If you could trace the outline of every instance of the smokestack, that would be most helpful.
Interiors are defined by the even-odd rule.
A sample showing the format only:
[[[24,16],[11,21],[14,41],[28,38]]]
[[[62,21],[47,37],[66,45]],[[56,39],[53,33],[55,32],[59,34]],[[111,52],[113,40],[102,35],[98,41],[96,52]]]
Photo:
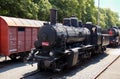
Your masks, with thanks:
[[[55,25],[57,22],[57,10],[55,9],[50,9],[50,19],[51,25]]]

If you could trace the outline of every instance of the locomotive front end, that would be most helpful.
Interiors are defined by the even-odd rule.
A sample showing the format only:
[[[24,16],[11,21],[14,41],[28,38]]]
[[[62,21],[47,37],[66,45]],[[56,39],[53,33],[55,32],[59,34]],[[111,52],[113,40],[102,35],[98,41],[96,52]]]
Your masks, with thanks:
[[[57,36],[56,33],[55,29],[50,25],[48,24],[44,24],[44,26],[43,27],[39,29],[38,36],[37,35],[38,39],[35,43],[34,46],[35,44],[35,48],[40,48],[41,50],[42,46],[44,48],[45,47],[50,48],[55,45],[56,37]]]
[[[109,46],[112,46],[117,47],[119,45],[120,37],[120,32],[118,27],[113,27],[108,30],[110,35],[111,35],[109,38]]]

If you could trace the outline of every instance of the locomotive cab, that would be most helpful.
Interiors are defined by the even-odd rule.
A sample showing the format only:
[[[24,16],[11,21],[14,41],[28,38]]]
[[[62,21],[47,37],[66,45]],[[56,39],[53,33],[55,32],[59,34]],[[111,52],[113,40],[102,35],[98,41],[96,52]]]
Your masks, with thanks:
[[[102,43],[101,44],[102,40],[101,37],[102,39],[101,28],[102,27],[95,25],[94,25],[90,22],[88,22],[83,26],[89,29],[91,33],[90,38],[91,36],[90,40],[90,44],[95,45],[101,45]]]

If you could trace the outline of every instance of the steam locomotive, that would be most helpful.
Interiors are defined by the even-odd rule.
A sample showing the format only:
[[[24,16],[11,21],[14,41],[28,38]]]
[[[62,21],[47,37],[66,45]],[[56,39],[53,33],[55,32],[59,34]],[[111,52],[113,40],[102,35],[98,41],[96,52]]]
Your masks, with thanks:
[[[112,28],[108,29],[109,33],[111,36],[109,38],[109,46],[114,47],[116,47],[120,45],[120,29],[118,27],[114,26],[115,27],[110,27]]]
[[[65,68],[69,68],[74,66],[82,60],[80,59],[87,58],[91,57],[91,55],[97,53],[101,53],[106,50],[106,47],[109,43],[109,38],[110,36],[109,31],[105,30],[102,30],[100,26],[94,25],[92,23],[88,22],[87,23],[83,25],[75,16],[73,16],[69,18],[64,18],[63,23],[64,24],[57,24],[57,10],[53,9],[49,10],[51,11],[50,19],[50,23],[44,23],[44,25],[39,29],[38,36],[37,35],[38,40],[36,41],[35,42],[35,49],[32,50],[29,58],[35,58],[33,59],[37,60],[37,64],[38,70],[44,70],[49,69],[57,71],[59,71]]]

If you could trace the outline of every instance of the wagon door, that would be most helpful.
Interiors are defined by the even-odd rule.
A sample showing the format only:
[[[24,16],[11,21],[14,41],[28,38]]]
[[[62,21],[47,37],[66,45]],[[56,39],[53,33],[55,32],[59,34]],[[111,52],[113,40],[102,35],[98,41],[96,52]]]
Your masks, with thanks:
[[[25,51],[25,41],[24,43],[25,37],[24,38],[25,35],[25,28],[23,27],[18,27],[18,52],[22,52]]]
[[[37,40],[37,36],[38,28],[32,28],[32,48],[34,48],[34,42]]]
[[[15,27],[9,27],[9,40],[8,38],[9,42],[9,50],[10,54],[15,53],[17,53],[17,41],[16,43],[17,39],[17,28]]]
[[[32,40],[31,35],[31,28],[26,28],[25,31],[25,51],[30,51],[32,46],[31,45],[32,41],[30,40]]]

